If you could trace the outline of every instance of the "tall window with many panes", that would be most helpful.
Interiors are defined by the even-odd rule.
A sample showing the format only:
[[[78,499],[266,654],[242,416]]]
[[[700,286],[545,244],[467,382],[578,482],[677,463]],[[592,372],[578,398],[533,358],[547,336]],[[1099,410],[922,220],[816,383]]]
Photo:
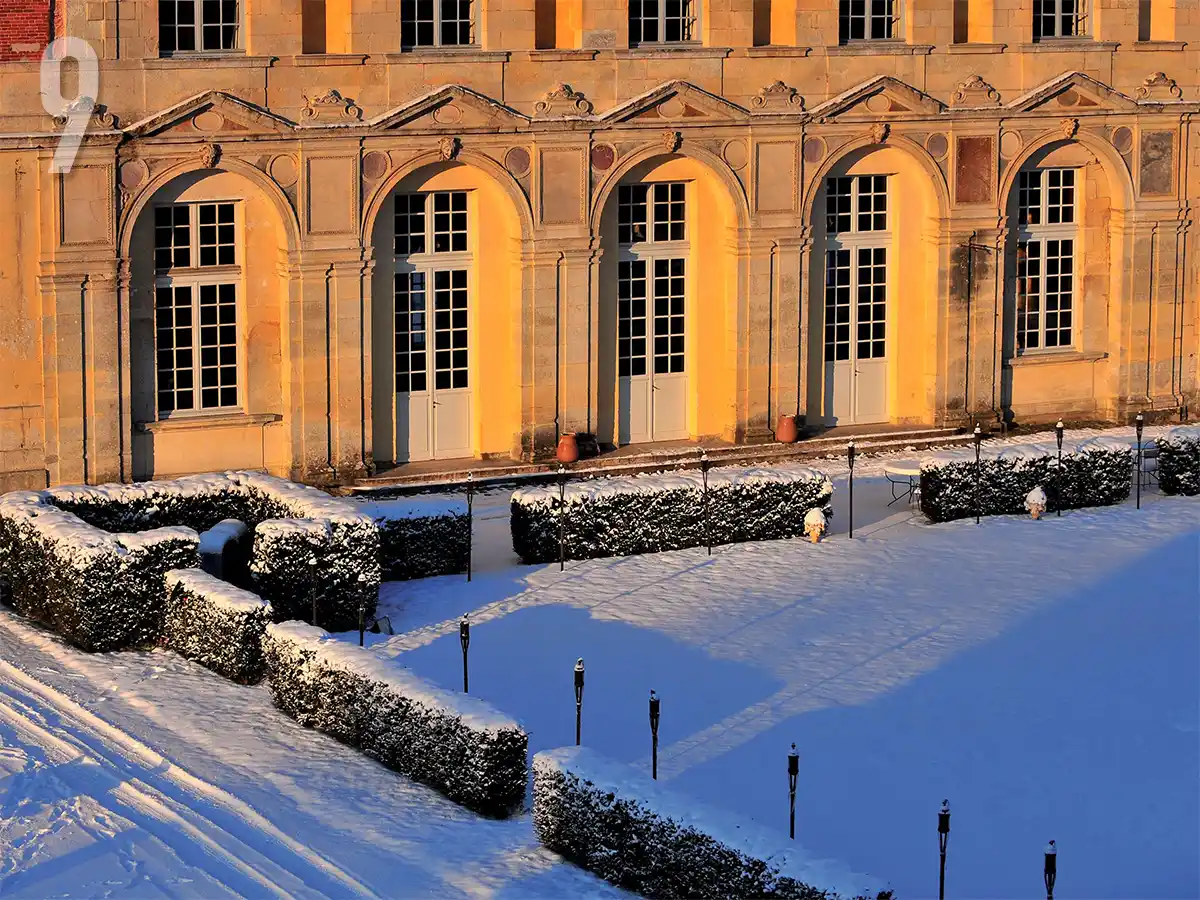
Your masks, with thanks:
[[[234,201],[163,205],[154,209],[154,221],[156,397],[159,417],[237,409],[239,405],[239,362],[238,295],[241,276],[238,245],[238,207]]]
[[[825,297],[825,361],[832,362],[883,358],[886,354],[887,280],[890,231],[887,175],[831,176],[826,183],[826,231],[827,235]]]
[[[475,44],[472,0],[400,0],[401,34],[401,45],[403,49],[466,46]]]
[[[430,391],[469,388],[469,277],[472,260],[468,240],[468,194],[464,191],[437,191],[425,193],[402,193],[395,196],[395,228],[394,247],[396,271],[394,278],[395,319],[395,388],[397,393],[416,393]]]
[[[163,56],[179,53],[232,51],[241,49],[241,12],[239,0],[158,0],[159,34],[159,51]]]
[[[629,0],[629,40],[631,46],[671,43],[687,43],[697,39],[698,31],[697,11],[700,0]]]
[[[891,40],[898,35],[897,22],[900,0],[839,0],[839,41],[843,44],[857,41],[872,40]]]
[[[1073,347],[1076,233],[1076,171],[1072,169],[1043,169],[1018,172],[1017,186],[1017,231],[1015,316],[1017,352],[1060,349]]]
[[[685,372],[685,316],[688,243],[686,226],[687,186],[683,181],[622,185],[618,189],[618,240],[620,247],[618,266],[618,376],[625,377]]]

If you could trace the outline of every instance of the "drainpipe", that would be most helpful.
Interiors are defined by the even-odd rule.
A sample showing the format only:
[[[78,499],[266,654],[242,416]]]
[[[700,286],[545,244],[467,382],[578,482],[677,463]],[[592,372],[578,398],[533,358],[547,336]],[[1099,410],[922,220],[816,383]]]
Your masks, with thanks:
[[[773,241],[771,247],[769,259],[768,308],[768,358],[767,381],[767,427],[774,434],[776,421],[772,413],[773,368],[775,360],[774,335],[774,315],[775,303],[778,243]]]
[[[1183,226],[1176,229],[1177,264],[1174,284],[1172,342],[1172,396],[1177,408],[1179,420],[1184,422],[1187,412],[1182,387],[1184,365],[1183,344],[1183,309],[1186,298],[1182,282],[1187,276],[1186,260],[1187,256],[1187,214],[1185,213]],[[1188,166],[1185,162],[1188,158],[1188,140],[1190,117],[1184,115],[1180,129],[1180,146],[1179,161],[1181,190],[1180,195],[1188,198]]]
[[[556,307],[555,330],[556,334],[555,347],[555,398],[554,439],[556,446],[561,433],[561,382],[562,378],[561,363],[562,305],[562,266],[566,255],[560,251],[555,262],[555,299]]]
[[[964,403],[964,413],[971,416],[971,394],[970,390],[971,372],[971,327],[973,284],[973,255],[977,231],[972,229],[968,242],[966,309],[966,337],[965,360]]]
[[[1004,259],[997,258],[997,276],[994,280],[994,316],[993,339],[993,362],[992,395],[991,405],[994,418],[1002,424],[1002,431],[1006,431],[1007,423],[997,403],[997,384],[1002,375],[1000,367],[1000,351],[999,344],[1002,327],[1001,304],[1001,286],[1003,275],[1001,268],[1004,264]],[[998,247],[996,253],[999,258]]]
[[[1152,355],[1152,337],[1154,298],[1156,280],[1155,275],[1156,250],[1158,230],[1159,230],[1157,223],[1150,232],[1149,282],[1147,294],[1148,298],[1147,322],[1146,357],[1146,370],[1144,396],[1146,403],[1151,405]]]
[[[325,305],[326,377],[327,470],[336,481],[336,469],[334,465],[333,444],[332,380],[333,375],[332,352],[332,326],[331,305],[333,299],[331,295],[333,289],[332,278],[334,267],[331,263],[325,273],[325,285],[326,301]]]

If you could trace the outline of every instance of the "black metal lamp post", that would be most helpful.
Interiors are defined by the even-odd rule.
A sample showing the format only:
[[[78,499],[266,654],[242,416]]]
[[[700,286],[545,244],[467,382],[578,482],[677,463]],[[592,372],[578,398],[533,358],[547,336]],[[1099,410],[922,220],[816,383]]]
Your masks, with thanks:
[[[709,523],[708,494],[708,473],[710,466],[710,461],[705,450],[701,453],[701,465],[703,489],[702,497],[703,509],[703,524],[706,542],[707,553],[710,557],[712,544]]]
[[[1058,464],[1056,470],[1055,480],[1056,494],[1056,510],[1057,516],[1061,517],[1062,505],[1062,493],[1061,489],[1062,473],[1062,450],[1064,435],[1064,424],[1060,418],[1055,427],[1058,456]]]
[[[848,534],[849,538],[853,539],[853,510],[854,506],[853,501],[854,467],[856,453],[856,449],[853,441],[849,441],[847,448],[847,456],[849,468],[849,501]]]
[[[318,595],[316,580],[316,567],[317,561],[315,556],[310,556],[308,561],[309,569],[309,587],[311,598],[312,616],[311,623],[314,627],[318,627],[317,617]]]
[[[468,650],[470,639],[470,626],[468,614],[464,614],[460,622],[460,642],[462,650],[463,662],[463,686],[464,693],[468,693]]]
[[[790,838],[794,840],[795,834],[795,802],[797,785],[799,756],[794,742],[792,743],[788,758],[789,798],[789,830]]]
[[[981,450],[982,432],[979,424],[975,424],[973,435],[976,461],[975,485],[976,524],[980,524],[981,508],[980,482],[981,480],[981,464],[980,460]]]
[[[467,554],[467,580],[469,583],[472,579],[473,532],[473,473],[468,472],[467,477],[467,488],[468,520],[467,535],[468,539]]]
[[[652,738],[652,778],[657,780],[657,760],[658,732],[660,717],[660,699],[656,694],[654,690],[651,690],[649,701],[649,715]]]
[[[1135,428],[1137,448],[1137,454],[1135,475],[1136,479],[1136,508],[1140,510],[1140,492],[1142,476],[1143,454],[1142,440],[1144,424],[1144,418],[1143,414],[1139,412],[1135,417]]]
[[[1044,859],[1044,881],[1047,893],[1047,900],[1053,900],[1053,892],[1056,879],[1056,864],[1057,854],[1055,840],[1050,840],[1045,850]]]
[[[364,647],[365,637],[365,610],[364,606],[360,605],[358,607],[358,626],[360,641],[360,647]]]
[[[576,704],[576,745],[579,746],[581,742],[581,716],[582,700],[584,684],[584,662],[583,658],[578,658],[574,668],[574,681]]]
[[[938,825],[940,856],[939,891],[939,900],[944,900],[945,894],[944,890],[945,880],[946,855],[950,825],[950,813],[948,800],[944,800],[939,814]]]
[[[559,532],[560,554],[560,572],[565,569],[565,467],[560,464],[557,471],[558,476],[559,496]]]

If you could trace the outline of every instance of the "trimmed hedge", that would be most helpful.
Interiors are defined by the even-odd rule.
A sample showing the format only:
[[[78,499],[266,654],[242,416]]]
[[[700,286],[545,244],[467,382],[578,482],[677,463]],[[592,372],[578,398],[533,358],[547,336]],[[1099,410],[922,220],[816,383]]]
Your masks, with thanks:
[[[879,891],[874,879],[852,873],[838,862],[810,859],[793,843],[789,845],[751,825],[740,823],[659,786],[648,777],[585,748],[571,747],[537,753],[534,758],[533,825],[540,841],[551,850],[615,885],[651,898],[779,898],[787,900],[834,900],[838,898],[889,900],[891,891]]]
[[[973,450],[938,455],[922,462],[920,481],[920,509],[931,522],[941,522],[975,516],[977,507],[983,516],[1026,513],[1025,499],[1033,488],[1041,486],[1049,499],[1049,510],[1068,509],[1118,504],[1128,498],[1132,486],[1134,451],[1130,444],[1107,438],[1095,438],[1063,450],[1061,477],[1057,470],[1057,451],[1038,446],[983,450],[977,472]]]
[[[1200,426],[1181,426],[1172,429],[1157,440],[1159,453],[1157,461],[1159,486],[1164,493],[1174,495],[1194,496],[1200,493]]]
[[[159,640],[165,596],[164,577],[168,570],[198,566],[198,533],[187,527],[163,527],[132,534],[111,534],[52,504],[44,492],[15,492],[0,497],[0,576],[9,582],[12,604],[21,613],[47,625],[77,647],[89,651],[107,651],[151,646]]]
[[[479,700],[436,687],[396,663],[359,646],[330,639],[326,631],[296,622],[268,626],[264,643],[271,695],[276,706],[300,723],[326,733],[483,815],[503,817],[522,807],[526,789],[528,736],[518,724]]]
[[[265,671],[262,643],[266,627],[271,619],[272,607],[256,595],[238,588],[200,569],[169,570],[165,576],[167,598],[162,634],[162,645],[229,679],[241,683],[254,683],[261,679]]]
[[[255,588],[280,614],[311,619],[311,598],[316,594],[320,624],[335,631],[356,628],[360,605],[368,616],[375,614],[380,578],[378,526],[355,503],[333,497],[317,489],[257,472],[232,471],[183,477],[172,481],[54,488],[44,493],[54,504],[105,530],[141,530],[160,526],[183,525],[205,532],[224,519],[238,519],[255,530],[253,570]],[[269,524],[278,521],[306,520],[326,523],[318,542],[306,541],[303,563],[280,554],[289,542],[276,539],[288,527]],[[315,555],[316,565],[307,563]],[[263,529],[269,534],[260,540]]]
[[[362,503],[362,509],[376,524],[379,530],[381,569],[386,580],[401,580],[460,573],[467,570],[470,536],[470,526],[465,499],[457,497],[420,496],[408,498]]]
[[[816,507],[831,517],[832,483],[824,474],[804,468],[763,468],[730,466],[709,471],[706,514],[701,472],[613,477],[570,482],[565,486],[565,557],[572,560],[682,549],[706,545],[706,519],[712,545],[803,536],[805,514]],[[555,484],[515,491],[511,505],[512,547],[524,563],[548,562],[559,558],[559,488]]]

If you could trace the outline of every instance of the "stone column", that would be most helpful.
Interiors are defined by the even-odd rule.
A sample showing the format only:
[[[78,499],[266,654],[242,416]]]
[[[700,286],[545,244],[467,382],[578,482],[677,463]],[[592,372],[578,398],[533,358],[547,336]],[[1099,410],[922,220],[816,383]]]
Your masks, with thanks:
[[[736,440],[769,440],[773,435],[774,423],[771,419],[774,399],[776,302],[777,294],[774,268],[775,260],[775,242],[760,235],[739,234],[736,247],[738,296],[737,301],[738,316],[736,354],[737,368]]]
[[[330,263],[329,298],[329,362],[331,435],[333,468],[339,481],[355,480],[367,474],[363,451],[365,438],[364,427],[370,395],[367,390],[370,355],[367,344],[369,309],[364,301],[362,286],[368,267],[361,259],[335,261]]]
[[[128,353],[122,341],[121,315],[118,300],[116,260],[105,259],[92,268],[84,285],[83,364],[86,381],[86,401],[84,407],[88,469],[88,483],[121,482],[123,444],[129,440],[122,432],[122,388],[123,370],[128,364]]]
[[[599,252],[588,246],[568,248],[560,246],[555,264],[555,289],[560,319],[558,380],[559,408],[558,413],[559,427],[562,432],[591,433],[595,423],[594,387],[592,370],[594,365],[596,320],[594,298],[598,300],[598,291],[593,290],[593,277],[598,275]]]
[[[521,423],[520,446],[514,449],[515,455],[527,460],[551,456],[557,441],[555,419],[557,411],[555,402],[557,341],[556,336],[555,279],[557,254],[537,254],[531,240],[523,243],[520,251],[522,310],[520,321],[515,324],[519,331],[516,342],[521,354]]]
[[[288,318],[286,331],[288,399],[292,452],[291,476],[294,480],[324,482],[334,479],[330,371],[332,364],[328,351],[331,331],[327,317],[331,311],[329,302],[334,266],[328,261],[290,263],[288,268],[289,286]]]
[[[977,421],[985,425],[994,420],[993,401],[998,405],[1003,348],[1004,263],[1004,233],[1002,228],[991,227],[967,228],[968,222],[957,222],[955,229],[941,237],[930,236],[939,258],[937,316],[936,385],[931,385],[930,400],[935,424],[942,426],[965,426]]]
[[[773,429],[781,415],[796,415],[800,409],[801,360],[802,344],[801,297],[802,274],[807,238],[793,229],[772,238],[770,247],[771,365],[771,386],[767,416],[767,426]]]
[[[129,259],[119,259],[117,266],[116,300],[118,311],[119,344],[121,359],[119,388],[120,394],[119,422],[120,445],[120,480],[124,482],[133,481],[132,447],[133,443],[133,417],[131,368],[132,346],[131,335],[132,297],[131,286],[132,274]]]

